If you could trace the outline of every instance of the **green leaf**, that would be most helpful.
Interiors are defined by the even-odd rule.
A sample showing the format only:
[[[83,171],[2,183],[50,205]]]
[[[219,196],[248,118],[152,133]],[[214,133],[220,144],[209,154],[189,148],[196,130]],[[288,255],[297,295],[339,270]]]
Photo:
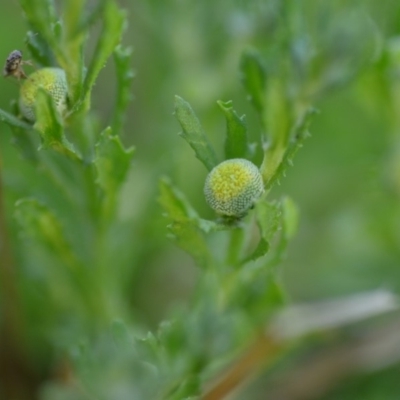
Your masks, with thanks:
[[[95,164],[98,175],[98,183],[105,192],[110,195],[114,194],[125,180],[128,171],[130,167],[134,151],[133,147],[125,149],[118,136],[113,135],[110,126],[101,133],[99,142],[96,145],[96,153]]]
[[[257,300],[252,306],[252,312],[259,316],[261,319],[261,321],[265,321],[268,317],[269,314],[275,314],[278,308],[279,309],[287,303],[287,296],[284,290],[283,285],[279,282],[274,274],[270,274],[263,279],[266,280],[266,284],[261,293],[261,296]]]
[[[73,269],[78,268],[78,263],[69,244],[66,240],[61,224],[54,214],[45,206],[34,199],[22,199],[17,202],[15,214],[17,220],[22,228],[24,233],[31,239],[43,246],[49,251],[54,254],[68,266]]]
[[[24,122],[13,115],[1,109],[0,110],[0,121],[4,122],[10,126],[27,130],[32,130],[33,128],[32,126]]]
[[[249,98],[256,110],[261,114],[264,112],[265,106],[265,98],[266,76],[265,69],[261,61],[261,58],[257,52],[253,50],[248,50],[242,54],[240,63],[241,79],[244,86],[249,96]]]
[[[82,98],[82,85],[84,78],[84,63],[83,46],[86,36],[86,32],[80,32],[80,34],[76,34],[80,22],[83,14],[85,1],[81,0],[70,0],[63,3],[63,11],[62,9],[63,20],[59,27],[60,32],[58,41],[62,41],[62,48],[66,58],[65,62],[61,63],[61,67],[65,70],[67,78],[68,84],[69,99],[72,107]],[[58,27],[56,23],[55,28]]]
[[[172,185],[169,179],[165,178],[160,181],[160,193],[159,202],[166,212],[168,217],[169,218],[174,221],[185,221],[189,219],[195,219],[199,217],[196,212],[190,204],[182,192]]]
[[[195,152],[196,156],[205,166],[209,171],[217,165],[218,163],[217,157],[197,117],[189,104],[179,96],[175,96],[175,114],[182,128],[181,136],[185,139]]]
[[[131,47],[123,47],[120,45],[114,50],[114,59],[116,68],[117,84],[117,93],[112,126],[114,134],[120,134],[122,130],[125,118],[125,114],[127,107],[132,99],[131,88],[132,81],[134,77],[134,73],[131,67],[131,60],[133,51]]]
[[[101,133],[99,142],[96,145],[96,157],[94,163],[97,173],[97,182],[104,192],[103,210],[106,221],[110,218],[115,210],[120,187],[125,180],[130,167],[134,151],[133,147],[125,149],[118,136],[113,135],[110,126]]]
[[[100,0],[97,2],[98,3],[93,5],[93,8],[85,12],[83,16],[81,16],[79,23],[76,27],[76,30],[73,36],[78,35],[84,32],[89,30],[94,23],[99,19],[100,19],[103,13],[105,5],[110,0]]]
[[[290,111],[285,87],[282,81],[278,77],[270,80],[268,87],[267,96],[268,100],[265,118],[266,127],[268,135],[268,141],[264,146],[264,156],[260,171],[263,177],[264,182],[266,185],[275,174],[281,164],[287,149],[291,126],[292,116]]]
[[[54,5],[54,1],[50,0],[20,0],[20,4],[31,27],[33,32],[39,32],[41,39],[47,43],[56,57],[58,62],[61,66],[65,66],[71,60],[68,60],[58,40],[53,27],[57,24],[57,18]]]
[[[40,34],[32,31],[28,31],[25,39],[27,47],[32,56],[36,63],[38,63],[42,66],[50,66],[55,65],[55,61],[54,56],[49,46]]]
[[[266,111],[267,130],[271,143],[272,148],[277,144],[281,144],[285,146],[287,144],[289,137],[292,120],[291,110],[289,108],[289,104],[285,85],[281,78],[271,78],[268,83],[267,94],[267,106]]]
[[[34,127],[40,134],[42,141],[41,149],[46,149],[50,148],[74,160],[80,160],[81,157],[75,150],[73,145],[65,138],[63,124],[61,118],[50,95],[42,89],[39,89],[37,95],[35,106],[36,114],[37,118]]]
[[[263,256],[266,255],[270,248],[270,243],[280,226],[282,212],[280,206],[275,203],[271,203],[261,199],[256,203],[255,210],[256,217],[260,232],[260,239],[254,251],[242,261],[242,264],[250,261],[254,261]]]
[[[204,220],[199,219],[196,212],[182,193],[178,189],[173,186],[169,180],[165,179],[160,181],[160,194],[159,201],[166,212],[167,216],[172,222],[168,227],[170,234],[170,238],[174,240],[178,246],[190,254],[198,265],[204,268],[209,267],[212,261],[212,257],[207,245],[205,238],[205,234],[212,230],[215,224],[211,226]]]
[[[195,221],[191,220],[185,221],[173,221],[168,227],[170,234],[170,238],[174,240],[176,244],[191,255],[195,261],[197,265],[203,268],[209,268],[212,263],[212,257],[203,233],[200,229]]]
[[[109,1],[105,3],[103,11],[102,18],[103,22],[102,33],[96,46],[93,58],[90,64],[84,83],[84,101],[90,97],[91,90],[101,70],[105,65],[107,60],[110,56],[120,41],[124,29],[126,25],[126,13],[117,6],[114,1]]]
[[[40,31],[44,33],[47,40],[51,36],[52,30],[51,28],[52,24],[56,22],[55,10],[54,5],[54,1],[50,0],[20,0],[19,2],[21,6],[24,11],[26,16],[31,24],[36,27],[35,31]]]
[[[305,140],[310,134],[308,129],[313,117],[317,112],[317,110],[310,107],[302,115],[297,123],[292,130],[289,142],[280,163],[276,166],[273,171],[265,170],[265,179],[267,179],[266,186],[266,191],[270,190],[274,183],[283,175],[288,167],[293,165],[293,160],[298,150],[302,147]]]
[[[258,225],[259,225],[261,236],[266,242],[272,241],[271,240],[279,228],[280,224],[281,211],[281,207],[277,203],[273,202],[268,202],[264,200],[261,200],[256,203],[255,210]]]
[[[226,128],[227,126],[225,145],[225,159],[241,158],[245,158],[248,154],[247,129],[246,121],[245,120],[245,116],[239,117],[235,111],[232,106],[232,101],[225,102],[219,101],[217,103],[226,116]]]
[[[33,126],[19,119],[12,114],[0,109],[0,120],[5,123],[9,125],[13,133],[12,138],[12,143],[21,150],[22,155],[26,158],[32,161],[37,161],[37,147],[34,143],[34,139],[32,136],[34,132]],[[13,112],[16,113],[18,112],[18,108],[16,100],[12,104]]]
[[[270,244],[265,239],[261,238],[254,251],[243,261],[242,260],[242,264],[246,263],[250,261],[254,261],[266,255],[270,248]]]

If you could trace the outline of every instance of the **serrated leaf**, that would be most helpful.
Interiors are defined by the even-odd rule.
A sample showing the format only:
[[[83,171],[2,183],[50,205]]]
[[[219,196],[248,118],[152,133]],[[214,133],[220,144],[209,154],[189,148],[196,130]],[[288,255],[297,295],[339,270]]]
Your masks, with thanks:
[[[181,136],[185,139],[195,152],[196,157],[202,162],[209,171],[218,164],[218,160],[214,150],[211,145],[200,123],[189,103],[180,97],[175,95],[175,114],[182,128]]]
[[[263,239],[268,242],[273,238],[279,227],[280,223],[281,209],[278,203],[272,202],[268,202],[264,200],[256,202],[255,210],[257,221],[260,228],[260,232]]]
[[[267,106],[265,112],[265,123],[268,135],[268,141],[264,146],[264,156],[260,171],[263,177],[264,184],[267,184],[277,171],[282,162],[287,149],[291,125],[292,116],[290,110],[285,87],[282,81],[278,78],[274,78],[269,81],[267,93]]]
[[[270,248],[270,242],[279,228],[280,224],[281,210],[279,206],[275,203],[270,203],[264,200],[261,200],[256,203],[255,210],[256,217],[257,221],[260,231],[260,239],[254,251],[247,257],[242,261],[242,265],[243,264],[250,261],[254,261],[263,256],[266,255]]]
[[[79,24],[82,19],[85,2],[82,0],[70,0],[63,3],[63,8],[62,13],[63,17],[62,24],[59,20],[54,26],[55,35],[58,36],[58,42],[61,42],[63,51],[66,57],[66,62],[60,64],[66,73],[68,84],[68,92],[70,103],[73,107],[82,98],[82,86],[84,78],[84,61],[83,46],[86,36],[85,32],[80,32],[80,34],[76,34]]]
[[[216,102],[224,113],[226,118],[226,129],[225,152],[225,159],[241,158],[245,158],[248,154],[247,129],[246,121],[245,120],[245,116],[239,117],[235,111],[232,106],[232,101],[225,102],[220,101]]]
[[[84,84],[84,94],[85,98],[90,97],[90,93],[97,77],[101,70],[105,65],[107,60],[110,56],[120,41],[123,31],[126,25],[126,12],[118,8],[118,7],[114,1],[109,1],[105,3],[103,10],[102,17],[103,22],[102,33],[96,46],[93,58],[88,69]]]
[[[268,191],[284,172],[286,168],[293,165],[293,160],[298,150],[302,147],[304,142],[306,138],[310,136],[308,129],[313,117],[317,112],[317,110],[313,108],[308,108],[303,114],[296,125],[294,127],[291,133],[290,140],[286,149],[283,157],[280,163],[275,170],[273,174],[268,173],[266,185],[266,190]]]
[[[112,126],[114,134],[120,134],[122,130],[125,117],[125,111],[132,98],[131,89],[131,85],[134,77],[134,73],[131,67],[131,60],[133,51],[131,47],[123,47],[120,45],[114,50],[114,59],[116,68],[117,84],[117,93]]]
[[[160,181],[160,193],[159,202],[166,212],[169,218],[174,221],[184,221],[190,219],[196,219],[198,216],[196,212],[184,195],[181,191],[174,186],[172,184],[166,177]]]
[[[167,178],[160,181],[160,194],[159,201],[168,216],[172,221],[168,228],[170,234],[170,238],[174,240],[176,244],[191,255],[194,259],[196,264],[204,268],[210,265],[212,261],[212,257],[209,251],[205,238],[205,234],[211,231],[215,224],[212,226],[205,221],[199,219],[196,212],[192,207],[181,191],[174,187]]]
[[[95,165],[98,175],[98,183],[105,192],[109,195],[115,194],[120,186],[124,181],[130,167],[134,151],[133,147],[126,149],[124,147],[120,140],[120,138],[112,134],[111,128],[107,128],[101,133],[99,141],[96,145],[96,152]]]
[[[60,153],[65,155],[74,160],[81,160],[80,156],[76,151],[73,145],[65,137],[63,125],[61,118],[50,95],[42,89],[39,88],[35,102],[36,120],[34,127],[40,134],[42,141],[41,148],[45,149],[50,148]]]
[[[54,2],[50,0],[20,0],[20,4],[25,13],[33,32],[39,32],[45,42],[47,42],[52,51],[55,55],[59,64],[64,67],[69,61],[64,53],[61,45],[60,44],[54,31],[54,27],[57,22],[56,12],[55,11]]]
[[[173,221],[168,227],[171,237],[177,245],[192,256],[198,266],[205,268],[210,267],[212,261],[212,257],[208,248],[203,232],[200,230],[195,221],[191,220],[185,221]]]
[[[273,147],[279,143],[286,145],[288,141],[289,137],[292,119],[291,111],[289,108],[289,104],[285,85],[282,79],[278,78],[270,78],[268,83],[267,94],[266,120],[267,124],[266,128],[271,142],[270,147]]]
[[[265,239],[261,238],[255,249],[246,259],[242,261],[242,264],[246,263],[250,261],[254,261],[262,257],[267,254],[268,250],[269,252],[270,244]]]
[[[44,205],[33,199],[22,199],[17,202],[15,214],[17,220],[22,228],[24,233],[31,239],[43,246],[49,251],[57,255],[59,259],[63,260],[65,264],[71,268],[75,268],[78,264],[76,259],[69,244],[66,240],[64,234],[61,224],[54,214]]]
[[[250,101],[258,112],[262,114],[265,108],[265,88],[267,79],[265,69],[257,52],[253,50],[249,50],[244,52],[241,58],[240,64],[241,78],[243,84],[248,94]]]

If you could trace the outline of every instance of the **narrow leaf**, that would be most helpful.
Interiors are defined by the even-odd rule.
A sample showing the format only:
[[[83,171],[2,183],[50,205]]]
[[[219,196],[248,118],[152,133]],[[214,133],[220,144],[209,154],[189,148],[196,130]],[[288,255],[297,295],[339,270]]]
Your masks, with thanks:
[[[0,121],[4,122],[10,126],[27,130],[32,130],[33,128],[32,126],[24,122],[13,115],[1,109],[0,110]]]
[[[159,202],[166,212],[168,217],[169,218],[174,221],[184,221],[190,219],[194,219],[198,217],[196,212],[182,192],[172,185],[172,184],[166,177],[160,181],[160,193]]]
[[[245,120],[245,116],[239,117],[235,111],[232,106],[232,101],[225,102],[219,101],[217,103],[226,116],[226,129],[225,152],[225,159],[240,158],[245,158],[248,154],[247,129],[246,121]]]
[[[121,134],[125,118],[125,112],[132,98],[131,89],[132,81],[134,77],[134,73],[131,67],[132,49],[130,46],[125,48],[120,45],[114,50],[114,59],[116,68],[117,84],[117,92],[112,127],[113,125],[113,132],[118,135]]]
[[[260,55],[253,50],[245,51],[241,57],[240,66],[241,76],[242,82],[247,92],[251,102],[257,111],[262,114],[265,108],[265,97],[266,75],[265,69],[261,61]]]
[[[171,234],[170,236],[176,243],[180,247],[191,255],[199,267],[206,268],[210,266],[212,262],[212,257],[209,251],[203,232],[200,230],[195,221],[188,220],[186,221],[176,221],[169,225],[168,228]]]
[[[182,193],[170,183],[167,179],[160,180],[160,196],[159,201],[166,212],[167,216],[172,222],[168,227],[171,239],[175,241],[177,245],[190,254],[194,259],[197,265],[203,268],[209,267],[212,262],[212,258],[205,239],[205,234],[214,229],[207,222],[199,219],[196,212]]]
[[[218,163],[217,157],[197,117],[189,104],[179,96],[175,96],[175,114],[183,130],[181,136],[185,139],[195,152],[196,156],[205,166],[209,170],[215,167]]]
[[[61,65],[67,74],[69,98],[72,108],[82,98],[82,89],[84,77],[84,60],[83,47],[87,34],[88,33],[83,32],[76,34],[79,25],[83,15],[85,2],[82,0],[70,0],[63,3],[63,8],[62,12],[63,16],[62,26],[60,26],[60,40],[63,44],[63,50],[67,58],[67,63]]]
[[[52,99],[47,92],[42,89],[38,90],[38,91],[35,103],[36,115],[36,122],[34,127],[40,134],[42,141],[41,148],[45,149],[50,148],[69,157],[74,160],[78,160],[81,159],[80,155],[75,151],[74,147],[66,138],[64,134],[64,130],[60,115],[56,108]]]
[[[269,170],[267,166],[272,164],[263,164],[261,168],[265,182],[267,192],[284,172],[288,167],[293,165],[293,160],[298,150],[302,147],[305,140],[310,134],[308,129],[313,117],[318,112],[313,108],[309,108],[303,114],[298,122],[294,127],[291,133],[289,142],[279,164],[277,164],[273,170]]]
[[[12,133],[11,143],[15,146],[20,150],[22,156],[26,159],[34,163],[38,161],[38,150],[37,136],[34,131],[32,126],[30,130],[28,130],[14,125],[10,125]],[[13,114],[16,115],[19,113],[19,108],[18,103],[15,99],[11,103],[11,109]]]
[[[58,62],[63,68],[69,61],[64,53],[61,45],[55,33],[54,28],[57,23],[57,18],[54,5],[54,1],[50,0],[20,0],[20,4],[25,13],[26,18],[27,18],[33,32],[39,32],[44,41],[47,42],[52,51],[55,55]]]
[[[77,24],[76,30],[73,36],[75,35],[79,35],[84,32],[89,30],[94,23],[103,15],[104,8],[108,0],[99,0],[97,3],[92,6],[92,8],[85,12],[83,16],[81,18],[78,25]]]
[[[120,138],[112,134],[111,128],[107,128],[101,133],[99,142],[96,145],[96,155],[95,164],[98,175],[98,183],[105,192],[110,195],[115,194],[118,189],[124,181],[130,167],[134,151],[133,147],[126,149],[124,147],[120,140]]]
[[[256,203],[255,210],[256,217],[260,232],[260,237],[259,242],[256,247],[254,251],[242,261],[242,265],[243,264],[250,261],[254,261],[263,256],[266,255],[270,248],[270,242],[278,230],[280,226],[281,214],[281,210],[279,206],[275,203],[270,203],[262,199]]]
[[[55,61],[54,56],[49,46],[42,36],[38,32],[28,31],[25,39],[27,47],[30,53],[35,61],[35,64],[38,63],[42,66],[48,66],[55,65]]]
[[[90,93],[97,77],[101,70],[105,65],[107,60],[118,44],[121,38],[126,22],[126,13],[118,8],[114,1],[107,1],[104,7],[102,16],[104,23],[103,21],[102,33],[96,47],[93,58],[88,70],[84,85],[84,94],[86,98],[90,96]]]
[[[257,218],[257,222],[260,228],[260,232],[263,239],[268,242],[273,238],[278,229],[280,224],[281,208],[277,203],[273,202],[268,202],[264,200],[260,200],[255,206],[255,210]]]
[[[265,239],[261,238],[258,243],[257,246],[251,254],[243,261],[242,260],[242,264],[246,263],[250,261],[254,261],[265,255],[269,251],[270,245]]]
[[[134,148],[125,149],[119,138],[111,133],[111,128],[107,128],[101,133],[99,142],[96,145],[96,157],[94,163],[97,173],[97,183],[102,189],[104,195],[102,205],[102,209],[104,217],[104,221],[110,221],[115,211],[120,188],[125,180],[130,167],[134,151]]]
[[[282,81],[278,78],[270,79],[267,92],[267,108],[265,112],[265,123],[268,135],[268,141],[264,146],[264,158],[260,170],[265,184],[267,184],[277,171],[281,164],[285,155],[288,145],[289,137],[291,129],[292,115],[290,111],[285,87]]]

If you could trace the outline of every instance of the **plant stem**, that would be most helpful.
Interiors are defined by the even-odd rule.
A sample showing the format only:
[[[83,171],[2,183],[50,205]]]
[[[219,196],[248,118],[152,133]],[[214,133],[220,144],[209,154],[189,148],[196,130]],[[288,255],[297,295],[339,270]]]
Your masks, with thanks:
[[[227,253],[227,264],[233,266],[237,264],[240,258],[240,254],[241,252],[244,235],[244,231],[242,227],[232,229],[230,233],[230,238]]]

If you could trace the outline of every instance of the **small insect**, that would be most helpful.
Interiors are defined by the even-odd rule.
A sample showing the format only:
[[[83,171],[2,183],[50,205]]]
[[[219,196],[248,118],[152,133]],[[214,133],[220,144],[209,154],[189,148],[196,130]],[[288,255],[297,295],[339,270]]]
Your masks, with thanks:
[[[33,66],[32,62],[23,60],[22,52],[18,50],[13,50],[9,55],[6,60],[6,62],[3,70],[3,74],[5,77],[12,76],[18,79],[18,80],[27,78],[27,76],[22,68],[23,64]]]

